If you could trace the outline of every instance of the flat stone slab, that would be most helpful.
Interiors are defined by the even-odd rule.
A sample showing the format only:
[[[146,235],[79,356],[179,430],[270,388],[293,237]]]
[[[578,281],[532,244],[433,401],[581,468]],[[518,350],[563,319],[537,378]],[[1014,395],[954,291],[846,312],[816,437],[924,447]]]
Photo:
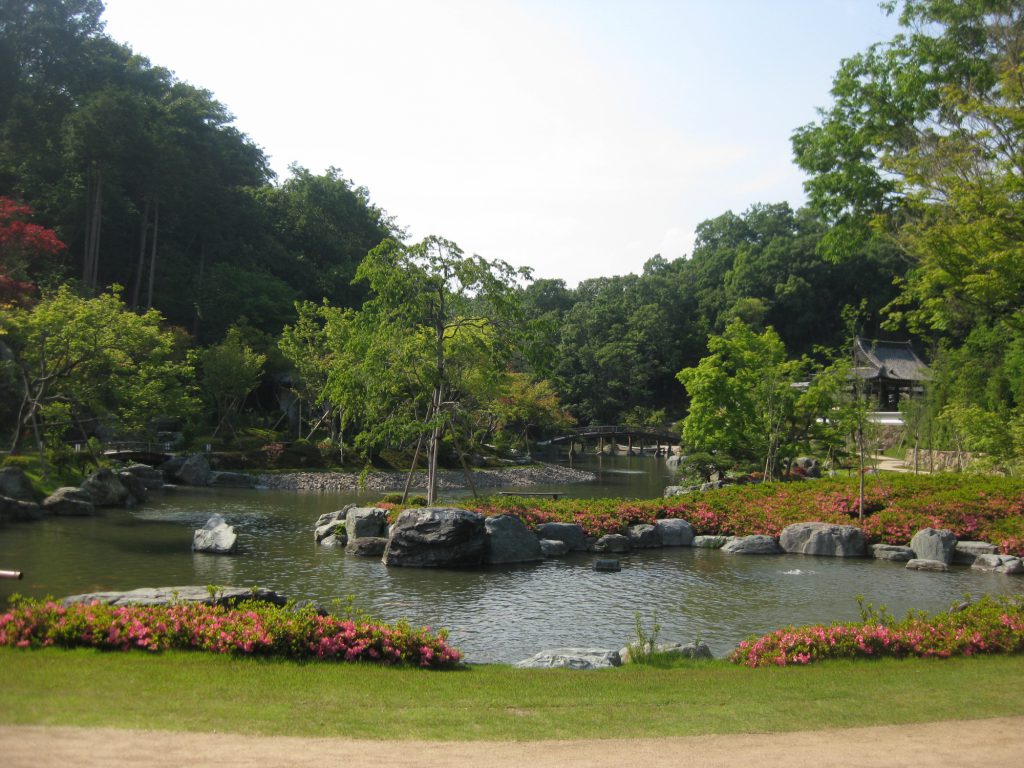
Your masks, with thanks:
[[[906,565],[907,569],[924,571],[943,572],[949,571],[949,566],[943,561],[928,559],[910,559]]]
[[[953,564],[971,565],[979,555],[990,554],[997,554],[997,547],[993,544],[987,542],[977,541],[957,541],[953,553]]]
[[[697,535],[692,539],[691,546],[698,548],[718,549],[723,547],[732,537],[716,535]]]
[[[1008,555],[994,554],[983,554],[977,556],[971,566],[972,570],[1001,573],[1009,575],[1019,575],[1024,574],[1024,561],[1017,557]]]
[[[286,604],[287,598],[272,590],[260,588],[256,589],[230,586],[220,587],[212,596],[209,588],[205,586],[185,585],[187,586],[145,587],[127,591],[113,591],[86,593],[64,597],[61,601],[65,605],[82,603],[86,604],[94,602],[115,606],[134,605],[168,605],[176,603],[196,603],[226,605],[230,606],[242,601],[253,600],[280,605]]]
[[[593,669],[617,667],[621,665],[621,660],[618,651],[605,649],[568,647],[542,651],[529,658],[514,664],[516,668],[564,668],[578,670],[589,670]]]

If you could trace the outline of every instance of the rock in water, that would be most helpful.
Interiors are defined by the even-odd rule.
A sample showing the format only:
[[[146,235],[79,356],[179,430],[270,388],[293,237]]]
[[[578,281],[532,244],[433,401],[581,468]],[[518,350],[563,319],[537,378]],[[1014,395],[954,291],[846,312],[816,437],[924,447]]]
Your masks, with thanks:
[[[691,546],[695,535],[692,525],[685,519],[659,519],[655,523],[659,533],[662,545],[667,547],[682,546]]]
[[[486,533],[484,517],[477,513],[455,508],[425,507],[406,510],[400,514],[391,531],[382,560],[386,565],[410,567],[467,567],[480,565],[483,560]]]
[[[785,552],[810,555],[844,557],[861,557],[865,555],[866,547],[865,537],[861,529],[851,525],[840,525],[818,522],[806,522],[787,526],[782,530],[778,544]]]
[[[192,548],[194,552],[201,552],[219,554],[232,554],[236,551],[237,543],[237,538],[232,526],[227,525],[223,517],[219,515],[213,515],[207,522],[204,528],[195,530],[193,540]]]
[[[544,539],[564,541],[568,546],[570,551],[587,551],[587,537],[582,527],[577,524],[571,523],[548,522],[537,527],[537,534],[539,538]]]
[[[782,550],[773,536],[757,534],[732,539],[721,548],[723,552],[734,554],[781,554]]]
[[[486,542],[483,562],[493,564],[529,562],[541,561],[544,557],[539,540],[525,525],[519,518],[513,515],[502,515],[494,517],[488,517],[485,521]]]
[[[910,543],[910,547],[914,551],[916,559],[939,561],[948,565],[952,563],[954,553],[957,540],[955,535],[951,531],[943,529],[935,529],[930,527],[918,531],[913,537]]]

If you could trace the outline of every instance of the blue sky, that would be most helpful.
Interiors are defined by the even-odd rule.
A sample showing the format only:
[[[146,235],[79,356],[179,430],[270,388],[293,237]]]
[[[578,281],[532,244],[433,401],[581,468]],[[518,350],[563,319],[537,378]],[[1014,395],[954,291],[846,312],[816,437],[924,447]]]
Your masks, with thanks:
[[[234,113],[237,126],[264,148],[282,179],[293,162],[318,172],[333,165],[362,187],[416,239],[434,233],[456,241],[466,251],[534,268],[537,277],[561,277],[571,285],[589,277],[636,272],[657,252],[670,259],[690,254],[698,222],[760,202],[803,203],[802,174],[791,162],[790,134],[829,102],[829,86],[841,59],[892,37],[898,28],[871,0],[631,0],[430,0],[319,1],[315,0],[106,0],[107,33],[187,81],[208,89]]]

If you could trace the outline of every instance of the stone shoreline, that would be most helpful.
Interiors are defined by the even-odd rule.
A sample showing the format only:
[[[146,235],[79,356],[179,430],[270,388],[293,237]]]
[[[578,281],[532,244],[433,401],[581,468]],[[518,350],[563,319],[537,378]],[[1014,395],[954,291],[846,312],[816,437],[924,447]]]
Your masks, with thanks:
[[[374,471],[363,476],[359,473],[343,472],[302,472],[275,474],[262,474],[258,476],[258,485],[269,489],[313,491],[401,491],[405,485],[407,473],[394,471]],[[598,478],[595,473],[551,464],[542,463],[511,468],[477,469],[472,472],[473,482],[478,489],[498,489],[506,486],[517,487],[539,485],[559,485],[592,481]],[[438,486],[440,490],[463,490],[469,487],[462,471],[445,470],[440,473]],[[411,489],[417,491],[426,490],[426,471],[418,471],[413,479]]]

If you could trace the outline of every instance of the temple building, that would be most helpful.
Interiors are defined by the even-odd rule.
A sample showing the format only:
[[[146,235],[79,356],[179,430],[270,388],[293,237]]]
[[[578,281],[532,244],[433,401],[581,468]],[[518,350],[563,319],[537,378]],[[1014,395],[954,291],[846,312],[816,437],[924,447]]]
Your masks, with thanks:
[[[929,375],[929,368],[914,351],[909,341],[900,342],[863,339],[859,336],[854,339],[854,375],[866,385],[866,396],[876,402],[879,411],[892,412],[898,411],[901,399],[921,394]]]

